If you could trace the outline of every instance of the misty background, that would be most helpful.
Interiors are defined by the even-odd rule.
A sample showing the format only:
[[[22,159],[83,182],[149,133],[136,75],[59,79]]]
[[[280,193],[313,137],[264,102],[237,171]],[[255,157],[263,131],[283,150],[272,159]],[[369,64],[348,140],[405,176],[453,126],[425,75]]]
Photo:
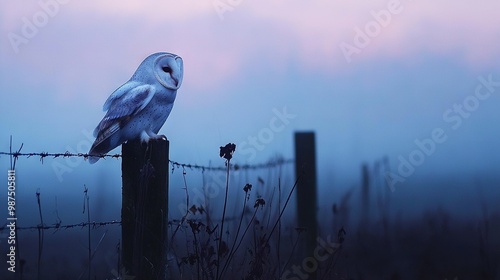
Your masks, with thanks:
[[[426,210],[445,209],[457,220],[474,221],[484,215],[485,204],[489,213],[498,212],[500,148],[498,142],[500,135],[500,69],[499,2],[490,0],[478,4],[472,1],[348,1],[314,1],[306,3],[299,1],[166,1],[118,2],[40,0],[29,2],[0,2],[0,113],[0,151],[9,152],[9,136],[13,137],[13,150],[23,145],[22,152],[86,153],[93,141],[92,131],[104,115],[102,106],[109,95],[129,79],[142,60],[151,53],[165,51],[182,56],[184,63],[184,79],[169,118],[160,131],[170,140],[170,159],[181,163],[220,166],[225,163],[218,155],[218,147],[231,142],[237,144],[233,163],[256,164],[278,157],[293,159],[293,132],[312,131],[316,132],[319,211],[331,219],[332,205],[339,202],[341,195],[353,188],[353,205],[359,202],[362,163],[373,165],[387,159],[390,175],[384,176],[383,193],[391,198],[391,215],[418,220]],[[19,226],[31,226],[39,223],[35,192],[40,190],[47,224],[56,221],[55,208],[64,223],[82,222],[86,217],[81,212],[84,185],[89,188],[94,221],[120,219],[121,188],[120,159],[106,159],[92,165],[80,158],[31,158],[19,158],[16,167]],[[184,200],[182,170],[170,175],[170,201]],[[260,177],[268,181],[268,170],[234,174],[237,187]],[[199,188],[203,178],[198,171],[187,170],[191,189]],[[282,171],[290,188],[294,181],[293,164]],[[8,173],[9,157],[0,156],[0,169]],[[0,192],[0,201],[6,201],[6,190]],[[6,204],[0,208],[1,217],[6,216]],[[122,153],[119,147],[109,153]],[[119,227],[113,230],[118,237]]]

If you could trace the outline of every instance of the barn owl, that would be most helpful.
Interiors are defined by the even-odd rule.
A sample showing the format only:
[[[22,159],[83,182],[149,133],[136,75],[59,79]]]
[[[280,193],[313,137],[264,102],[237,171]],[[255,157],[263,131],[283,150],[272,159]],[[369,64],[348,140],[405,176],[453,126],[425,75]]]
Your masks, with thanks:
[[[171,112],[177,91],[181,85],[183,77],[183,62],[182,58],[174,54],[161,52],[150,55],[141,63],[129,81],[124,84],[113,92],[103,105],[103,110],[107,112],[94,131],[95,140],[89,152],[89,163],[94,163],[100,159],[97,155],[105,154],[128,140],[140,138],[142,142],[148,142],[150,138],[163,137],[156,135]]]

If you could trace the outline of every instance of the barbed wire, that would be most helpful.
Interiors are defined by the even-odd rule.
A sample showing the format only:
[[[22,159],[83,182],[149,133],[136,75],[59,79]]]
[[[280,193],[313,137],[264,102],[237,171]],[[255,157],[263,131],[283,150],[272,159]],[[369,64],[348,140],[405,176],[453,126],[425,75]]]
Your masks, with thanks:
[[[62,225],[61,222],[48,225],[41,225],[41,224],[34,226],[16,226],[16,230],[44,230],[55,229],[54,233],[62,229],[83,228],[89,226],[93,229],[96,229],[103,226],[112,225],[116,224],[121,226],[122,221],[116,220],[110,220],[112,221],[100,222],[95,221],[89,222],[82,222],[74,224]],[[168,221],[168,226],[175,226],[183,223],[183,220],[179,219],[175,219]],[[6,231],[10,231],[12,229],[6,224],[0,227],[0,232]],[[230,221],[237,220],[241,217],[230,217],[226,218],[226,221]],[[186,219],[186,221],[203,221],[200,219]]]
[[[107,158],[118,158],[122,157],[121,154],[105,154],[97,156],[93,155],[89,155],[88,153],[71,153],[67,151],[63,153],[50,153],[46,152],[28,153],[22,153],[18,151],[16,152],[0,152],[0,155],[6,155],[14,157],[16,159],[20,157],[36,157],[34,156],[40,157],[40,161],[43,162],[44,158],[49,157],[56,158],[61,157],[65,158],[74,157],[82,157],[85,159],[87,159],[92,156],[92,157]]]
[[[95,157],[95,155],[90,155],[87,153],[71,153],[67,151],[63,153],[33,152],[35,153],[22,153],[19,151],[15,152],[0,152],[0,156],[3,155],[11,156],[16,160],[20,157],[24,157],[28,158],[33,157],[40,157],[40,161],[43,163],[44,159],[48,157],[57,158],[83,157],[84,159],[88,159],[90,156]],[[286,159],[280,158],[278,159],[274,159],[264,163],[254,164],[231,164],[230,168],[234,170],[250,170],[270,168],[276,167],[281,165],[293,163],[295,161],[292,159]],[[227,167],[221,166],[217,167],[211,166],[206,166],[195,164],[189,164],[177,162],[178,161],[169,160],[169,162],[172,166],[172,171],[176,168],[183,168],[194,169],[204,171],[225,171]],[[120,158],[123,156],[120,154],[102,154],[97,157],[104,158]]]
[[[281,165],[293,163],[295,161],[292,159],[278,159],[276,160],[272,160],[265,163],[256,164],[252,165],[248,164],[230,164],[230,168],[236,171],[239,170],[252,170],[270,168],[276,167]],[[172,172],[176,168],[182,168],[197,169],[203,171],[226,171],[227,168],[223,166],[218,167],[206,166],[197,165],[191,164],[185,164],[170,160],[169,161],[172,166]]]
[[[75,224],[63,225],[61,223],[57,223],[50,225],[43,225],[20,227],[15,226],[17,230],[41,230],[56,229],[56,231],[60,230],[61,229],[68,229],[72,228],[79,227],[83,228],[87,226],[92,226],[92,230],[98,228],[102,226],[117,224],[121,225],[121,221],[115,220],[111,220],[113,221],[101,222],[95,222],[97,221],[89,222],[83,222]],[[10,230],[10,229],[7,225],[3,225],[5,226],[0,227],[0,232],[4,231],[5,230]]]

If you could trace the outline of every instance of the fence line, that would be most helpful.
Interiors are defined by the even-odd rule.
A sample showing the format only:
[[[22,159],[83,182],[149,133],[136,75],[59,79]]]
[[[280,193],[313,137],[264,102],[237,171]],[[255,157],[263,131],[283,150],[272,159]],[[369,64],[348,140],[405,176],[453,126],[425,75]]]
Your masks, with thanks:
[[[37,271],[39,280],[42,265],[41,261],[43,252],[44,238],[44,230],[53,230],[53,235],[62,229],[66,230],[75,228],[88,229],[88,266],[80,275],[80,280],[86,273],[91,280],[92,270],[92,261],[96,252],[106,233],[104,233],[97,245],[91,244],[91,239],[92,231],[101,227],[111,225],[117,225],[123,228],[125,219],[105,221],[91,221],[89,205],[87,193],[88,189],[85,187],[85,195],[87,212],[88,220],[83,222],[63,225],[58,216],[55,223],[48,225],[44,223],[40,199],[40,194],[37,189],[38,208],[40,216],[40,224],[31,226],[19,226],[16,224],[13,229],[9,227],[7,223],[0,227],[0,239],[4,238],[7,232],[14,230],[17,239],[17,230],[38,232],[38,256]],[[168,163],[162,166],[163,172],[168,174],[169,165],[171,165],[171,171],[182,168],[183,173],[185,174],[186,169],[201,171],[203,173],[206,171],[214,171],[225,172],[230,169],[234,171],[243,170],[252,170],[277,168],[281,169],[282,165],[294,163],[295,159],[285,159],[281,157],[276,157],[266,162],[255,164],[230,164],[226,161],[226,166],[207,166],[195,164],[183,163],[171,160],[167,156]],[[29,153],[21,152],[23,145],[15,152],[12,148],[12,139],[9,152],[4,152],[0,151],[0,159],[2,155],[10,157],[11,165],[10,169],[15,169],[15,164],[19,158],[24,158],[37,157],[43,165],[45,158],[69,158],[80,157],[86,160],[93,155],[86,153],[72,153],[67,151],[62,153],[36,152]],[[104,154],[97,156],[101,158],[125,158],[122,154],[118,154]],[[174,220],[168,221],[167,227],[182,225],[182,220]],[[121,256],[119,251],[117,270],[118,272],[116,276],[121,274]],[[21,279],[23,274],[23,262],[19,263]],[[22,260],[19,251],[16,251],[16,259]],[[226,220],[238,220],[238,217],[227,217]],[[121,279],[119,275],[116,279]]]
[[[95,221],[91,222],[82,222],[73,224],[63,225],[59,222],[49,225],[42,224],[35,226],[16,227],[17,230],[42,230],[55,229],[54,233],[61,229],[69,229],[77,227],[82,227],[91,226],[93,230],[102,226],[117,224],[121,224],[123,222],[116,220],[110,220],[112,221],[99,222]],[[63,153],[38,152],[24,153],[20,152],[22,145],[19,150],[14,152],[0,152],[0,156],[3,155],[10,156],[17,161],[19,157],[24,157],[28,158],[33,157],[39,157],[42,164],[45,158],[50,157],[54,159],[61,157],[65,158],[74,157],[82,157],[86,160],[90,155],[87,153],[71,153],[67,151]],[[294,159],[287,159],[279,158],[266,162],[252,165],[250,164],[231,164],[230,168],[235,171],[240,170],[251,170],[271,168],[277,167],[286,164],[290,164],[294,162]],[[206,171],[227,171],[227,168],[222,166],[217,167],[194,164],[189,164],[177,162],[178,161],[168,160],[172,167],[172,172],[177,168]],[[102,158],[121,158],[122,154],[103,154],[99,156]],[[7,225],[5,225],[0,227],[0,232],[8,230]]]
[[[20,227],[16,226],[16,230],[44,230],[55,229],[54,233],[61,229],[69,229],[79,227],[83,228],[87,226],[91,226],[94,229],[104,226],[117,224],[121,225],[122,221],[116,220],[110,220],[112,221],[99,222],[95,221],[91,222],[83,222],[65,225],[62,225],[62,222],[58,222],[50,225],[41,224],[34,226],[28,226]],[[19,157],[24,157],[28,158],[33,157],[39,157],[42,163],[46,157],[56,158],[82,157],[86,160],[90,155],[86,153],[71,153],[67,151],[63,153],[38,152],[24,153],[20,152],[22,145],[19,150],[14,152],[0,152],[0,156],[5,155],[10,156],[17,161]],[[294,159],[287,159],[279,158],[266,162],[252,165],[250,164],[231,164],[230,168],[235,171],[240,170],[251,170],[271,168],[277,167],[286,164],[294,163]],[[223,166],[216,167],[182,163],[172,160],[168,160],[172,167],[172,172],[177,168],[206,171],[227,171],[227,168]],[[121,158],[122,154],[103,154],[99,156],[102,158]],[[0,233],[8,229],[6,223],[5,225],[0,227]],[[169,221],[169,225],[174,222]]]
[[[67,151],[63,153],[34,152],[32,153],[22,153],[19,151],[16,152],[0,152],[0,156],[3,155],[12,156],[16,160],[20,157],[24,157],[28,158],[33,157],[39,157],[42,164],[46,157],[58,158],[61,157],[65,158],[74,157],[82,157],[87,160],[91,155],[87,153],[71,153]],[[264,163],[254,164],[232,164],[230,169],[236,170],[249,170],[264,169],[271,168],[286,164],[290,164],[294,162],[294,159],[287,159],[279,158]],[[228,169],[223,166],[216,167],[210,166],[206,166],[195,164],[190,164],[182,163],[175,161],[169,159],[169,162],[172,166],[172,172],[177,168],[185,168],[198,170],[205,171],[225,171]],[[120,158],[123,156],[120,154],[102,154],[97,157],[104,158]]]

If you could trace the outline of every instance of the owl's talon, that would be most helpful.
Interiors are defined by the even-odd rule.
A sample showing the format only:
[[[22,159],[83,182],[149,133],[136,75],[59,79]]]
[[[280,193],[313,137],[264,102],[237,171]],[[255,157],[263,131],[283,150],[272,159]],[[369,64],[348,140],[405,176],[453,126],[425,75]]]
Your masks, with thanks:
[[[151,132],[147,132],[147,133],[149,137],[149,139],[156,140],[167,140],[166,136],[164,135],[154,134],[156,133]]]
[[[141,143],[143,143],[148,144],[151,137],[144,131],[142,131],[140,137]]]

